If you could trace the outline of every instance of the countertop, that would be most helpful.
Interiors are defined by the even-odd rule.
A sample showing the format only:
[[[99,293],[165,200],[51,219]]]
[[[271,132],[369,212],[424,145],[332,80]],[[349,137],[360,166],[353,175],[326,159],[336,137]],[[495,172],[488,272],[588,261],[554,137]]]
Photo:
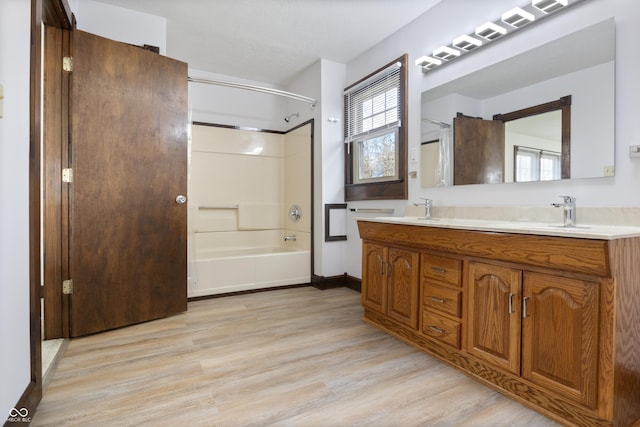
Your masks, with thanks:
[[[359,217],[354,219],[363,221],[431,227],[508,233],[517,234],[527,234],[590,239],[610,240],[633,237],[640,237],[640,226],[624,226],[591,224],[580,224],[574,227],[565,227],[558,223],[552,223],[532,222],[479,220],[473,219],[439,218],[427,220],[412,216],[378,217],[367,218]]]

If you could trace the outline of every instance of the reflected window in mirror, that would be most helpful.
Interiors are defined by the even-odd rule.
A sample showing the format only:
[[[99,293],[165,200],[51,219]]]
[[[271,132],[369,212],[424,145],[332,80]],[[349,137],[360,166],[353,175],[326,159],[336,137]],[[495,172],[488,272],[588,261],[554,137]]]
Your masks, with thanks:
[[[547,181],[560,179],[561,161],[561,154],[558,152],[551,152],[529,147],[514,146],[515,160],[515,165],[514,176],[515,182]]]
[[[344,99],[345,115],[345,200],[406,199],[408,195],[407,172],[406,125],[407,55],[404,55],[345,89]]]

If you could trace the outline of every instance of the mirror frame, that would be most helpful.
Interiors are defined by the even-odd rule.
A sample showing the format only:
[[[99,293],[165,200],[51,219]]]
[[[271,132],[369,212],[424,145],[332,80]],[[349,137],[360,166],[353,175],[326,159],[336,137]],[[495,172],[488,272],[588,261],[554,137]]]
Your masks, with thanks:
[[[562,115],[561,132],[561,179],[569,179],[571,174],[571,161],[570,157],[571,151],[571,106],[572,98],[570,94],[557,100],[533,106],[507,113],[493,115],[493,120],[502,121],[503,123],[537,115],[560,110]]]

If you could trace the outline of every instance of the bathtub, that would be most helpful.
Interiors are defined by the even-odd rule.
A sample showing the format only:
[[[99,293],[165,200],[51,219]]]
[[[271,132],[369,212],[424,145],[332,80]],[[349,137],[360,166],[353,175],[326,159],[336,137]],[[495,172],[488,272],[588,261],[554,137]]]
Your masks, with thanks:
[[[229,249],[204,249],[196,252],[196,257],[192,259],[188,290],[188,297],[195,297],[297,284],[310,283],[310,251],[289,247],[281,247],[264,247]]]

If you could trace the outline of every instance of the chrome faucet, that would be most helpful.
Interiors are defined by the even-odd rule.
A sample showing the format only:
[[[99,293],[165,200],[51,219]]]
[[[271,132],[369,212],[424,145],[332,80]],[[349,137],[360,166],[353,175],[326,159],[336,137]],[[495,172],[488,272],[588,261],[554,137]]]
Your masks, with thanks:
[[[414,206],[424,206],[425,208],[425,216],[419,219],[431,220],[432,219],[431,210],[433,203],[434,202],[430,199],[426,198],[420,198],[425,201],[422,203],[414,203]]]
[[[571,196],[558,196],[563,198],[563,203],[552,203],[552,206],[557,207],[563,207],[563,225],[566,227],[576,227],[576,198]]]
[[[285,235],[284,237],[284,241],[296,241],[296,235],[294,234],[290,235]]]

